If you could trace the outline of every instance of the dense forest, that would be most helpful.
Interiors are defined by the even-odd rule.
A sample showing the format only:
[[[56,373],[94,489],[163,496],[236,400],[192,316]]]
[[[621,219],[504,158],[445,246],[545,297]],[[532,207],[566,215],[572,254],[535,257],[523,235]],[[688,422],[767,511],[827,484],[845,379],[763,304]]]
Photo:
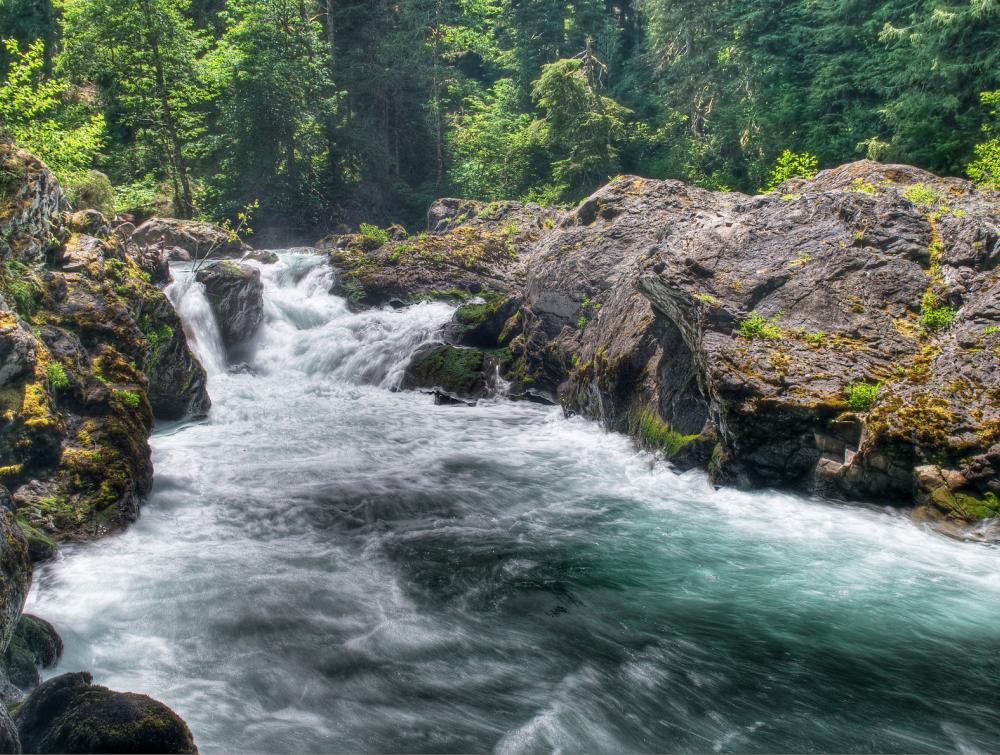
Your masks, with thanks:
[[[302,235],[360,221],[416,223],[432,197],[450,194],[488,199],[521,198],[550,204],[578,199],[619,171],[685,179],[707,187],[757,191],[777,177],[864,157],[911,163],[940,173],[966,175],[986,185],[1000,181],[1000,2],[994,0],[309,0],[1,0],[0,119],[16,141],[42,155],[80,202],[112,210],[222,219],[254,207],[258,224]]]

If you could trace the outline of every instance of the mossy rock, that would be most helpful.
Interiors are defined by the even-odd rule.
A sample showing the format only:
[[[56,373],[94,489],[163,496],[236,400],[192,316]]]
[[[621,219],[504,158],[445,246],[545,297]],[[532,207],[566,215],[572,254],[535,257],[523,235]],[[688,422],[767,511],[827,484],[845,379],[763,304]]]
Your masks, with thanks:
[[[495,370],[496,362],[480,349],[462,348],[449,345],[432,345],[417,353],[412,359],[405,372],[403,383],[404,389],[423,388],[436,389],[456,398],[479,398],[489,394],[492,384],[491,370]]]
[[[145,695],[118,692],[93,684],[89,672],[62,674],[43,683],[17,708],[15,719],[22,746],[25,752],[48,753],[187,753],[198,752],[185,721],[165,705]]]
[[[505,334],[505,326],[508,320],[518,309],[518,300],[496,291],[484,290],[477,297],[457,308],[451,328],[452,339],[463,345],[490,348],[505,345],[509,340],[509,334]]]

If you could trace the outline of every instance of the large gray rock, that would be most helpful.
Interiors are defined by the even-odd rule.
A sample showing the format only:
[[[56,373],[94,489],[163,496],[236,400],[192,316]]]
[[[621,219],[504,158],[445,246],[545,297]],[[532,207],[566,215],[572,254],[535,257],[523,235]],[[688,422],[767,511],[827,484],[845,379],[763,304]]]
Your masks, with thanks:
[[[197,752],[191,733],[184,721],[167,706],[145,695],[118,692],[93,684],[91,675],[85,672],[64,674],[47,681],[37,688],[19,707],[15,718],[22,748],[25,752],[44,753],[192,753]]]
[[[241,256],[250,248],[241,239],[235,238],[224,228],[207,222],[166,218],[153,218],[143,223],[130,234],[129,241],[139,247],[152,247],[169,252],[174,249],[183,251],[188,259],[219,258],[233,256]],[[185,255],[174,255],[179,259]]]
[[[263,288],[259,269],[251,265],[241,264],[226,260],[209,265],[199,270],[195,279],[204,285],[206,294],[217,320],[224,343],[228,349],[246,342],[253,336],[263,320]]]
[[[523,375],[556,396],[564,406],[646,439],[663,438],[683,459],[686,440],[697,463],[707,464],[716,480],[747,487],[778,485],[843,497],[927,503],[948,517],[972,520],[1000,512],[1000,373],[997,369],[1000,286],[993,281],[1000,254],[1000,221],[996,194],[977,192],[970,184],[906,167],[860,162],[784,184],[777,193],[754,197],[703,191],[675,182],[622,177],[591,196],[537,246],[520,315],[522,332],[513,345]],[[949,506],[929,494],[915,467],[941,463],[954,474]]]
[[[69,209],[69,205],[55,177],[44,163],[32,154],[18,149],[8,140],[0,138],[0,174],[5,185],[0,188],[5,201],[5,211],[0,214],[0,260],[11,259],[31,264],[41,262],[59,246],[59,241],[64,238],[63,213]]]

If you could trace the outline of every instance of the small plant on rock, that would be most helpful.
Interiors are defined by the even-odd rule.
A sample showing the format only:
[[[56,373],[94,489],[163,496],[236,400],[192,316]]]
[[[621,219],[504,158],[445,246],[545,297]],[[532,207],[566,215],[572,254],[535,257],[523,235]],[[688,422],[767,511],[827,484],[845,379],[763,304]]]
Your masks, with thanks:
[[[871,383],[864,381],[859,381],[849,384],[845,389],[845,393],[847,398],[847,402],[851,409],[858,412],[863,412],[869,410],[874,404],[876,400],[880,386],[880,383]]]
[[[50,388],[55,392],[59,392],[65,390],[69,387],[69,381],[64,366],[58,362],[51,362],[46,369],[46,375]]]
[[[388,243],[389,238],[389,234],[387,230],[371,224],[362,223],[359,227],[360,234],[382,244]]]
[[[776,323],[781,316],[780,312],[770,319],[754,311],[747,318],[740,322],[737,328],[738,335],[749,340],[779,340],[784,333]]]

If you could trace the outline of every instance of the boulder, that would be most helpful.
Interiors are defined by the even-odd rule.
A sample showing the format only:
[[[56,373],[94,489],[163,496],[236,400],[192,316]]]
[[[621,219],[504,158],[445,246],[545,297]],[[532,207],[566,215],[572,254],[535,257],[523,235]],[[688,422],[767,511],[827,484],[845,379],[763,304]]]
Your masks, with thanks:
[[[191,733],[184,721],[167,706],[145,695],[118,692],[93,684],[90,673],[81,672],[61,675],[47,681],[37,688],[18,708],[15,718],[22,749],[26,752],[45,753],[192,753],[197,752]]]
[[[228,349],[246,342],[253,336],[263,320],[263,286],[258,268],[247,264],[240,264],[228,260],[212,264],[199,270],[195,279],[204,285],[206,295],[216,317],[224,343]]]
[[[143,223],[132,232],[130,241],[140,247],[153,247],[165,250],[179,249],[190,259],[218,258],[243,255],[250,247],[222,227],[207,222],[167,218],[153,218]]]
[[[33,372],[35,365],[35,340],[30,332],[24,328],[14,313],[0,310],[0,388]]]
[[[38,668],[50,668],[57,663],[63,652],[62,640],[52,625],[43,619],[23,613],[17,623],[9,645],[3,657],[3,664],[9,680],[22,690],[26,691],[37,687],[40,682]]]
[[[445,344],[430,344],[417,352],[412,358],[405,371],[402,385],[404,389],[431,389],[452,399],[478,399],[495,392],[498,360],[478,349],[457,347]]]
[[[57,248],[67,233],[63,223],[63,215],[69,208],[69,204],[56,178],[41,160],[26,151],[18,149],[7,139],[0,136],[0,196],[4,197],[5,205],[0,213],[0,260],[8,259],[31,264],[42,261]]]

